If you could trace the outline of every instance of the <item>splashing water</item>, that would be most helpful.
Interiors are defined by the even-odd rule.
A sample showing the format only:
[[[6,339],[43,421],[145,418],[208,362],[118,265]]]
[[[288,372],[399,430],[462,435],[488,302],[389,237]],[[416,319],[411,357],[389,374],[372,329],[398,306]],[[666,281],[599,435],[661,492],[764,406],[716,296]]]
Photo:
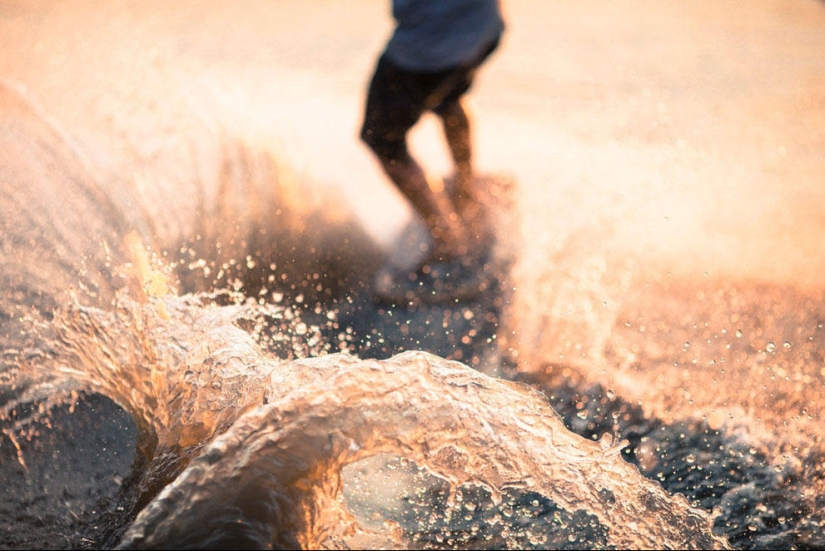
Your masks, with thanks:
[[[273,344],[261,336],[262,319],[282,318],[282,310],[251,303],[225,306],[203,303],[207,297],[175,296],[152,298],[142,305],[122,296],[114,313],[76,305],[55,319],[58,336],[52,356],[38,359],[37,369],[67,377],[112,398],[137,419],[142,452],[149,462],[140,486],[150,493],[172,479],[143,511],[123,538],[124,548],[299,545],[305,548],[336,547],[369,533],[342,504],[343,466],[380,454],[395,454],[428,469],[453,487],[446,506],[455,508],[456,490],[469,484],[486,487],[496,508],[508,491],[530,492],[544,497],[570,513],[585,511],[607,532],[606,545],[620,547],[724,547],[723,541],[711,535],[709,515],[690,506],[684,498],[673,499],[621,458],[618,446],[607,438],[598,444],[569,433],[543,396],[522,385],[493,379],[462,365],[425,353],[407,352],[384,361],[364,360],[340,353],[305,359],[279,359],[264,350]],[[390,541],[397,546],[406,546],[403,528]],[[477,538],[485,537],[483,522],[475,530]],[[248,333],[240,325],[259,328]]]

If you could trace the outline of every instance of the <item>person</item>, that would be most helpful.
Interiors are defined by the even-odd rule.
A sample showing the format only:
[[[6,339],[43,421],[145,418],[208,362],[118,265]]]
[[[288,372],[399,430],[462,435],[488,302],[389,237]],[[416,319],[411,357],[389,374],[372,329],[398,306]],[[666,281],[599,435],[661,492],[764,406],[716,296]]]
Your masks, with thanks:
[[[432,239],[430,250],[415,272],[419,278],[426,274],[434,276],[433,266],[460,262],[467,266],[483,247],[484,226],[474,195],[470,120],[461,99],[471,87],[477,70],[497,48],[505,27],[498,0],[392,0],[392,11],[397,25],[378,60],[369,86],[360,138],[375,154],[386,174],[425,222]],[[451,190],[447,190],[440,178],[429,177],[408,151],[407,133],[427,110],[440,118],[455,169]]]

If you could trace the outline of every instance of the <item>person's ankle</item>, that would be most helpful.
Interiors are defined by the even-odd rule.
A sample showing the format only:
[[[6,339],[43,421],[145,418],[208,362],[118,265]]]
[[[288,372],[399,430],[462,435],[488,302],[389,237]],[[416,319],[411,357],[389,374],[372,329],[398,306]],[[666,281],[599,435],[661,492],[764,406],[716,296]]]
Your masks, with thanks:
[[[451,262],[460,259],[468,254],[471,248],[469,240],[457,240],[436,240],[430,252],[427,256],[427,262]]]

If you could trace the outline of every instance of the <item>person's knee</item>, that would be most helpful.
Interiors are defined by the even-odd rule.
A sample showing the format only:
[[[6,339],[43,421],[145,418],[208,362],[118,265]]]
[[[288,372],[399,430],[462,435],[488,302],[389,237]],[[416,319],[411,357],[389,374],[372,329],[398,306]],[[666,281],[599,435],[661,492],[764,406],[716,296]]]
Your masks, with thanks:
[[[367,125],[365,124],[362,128],[360,132],[360,140],[370,148],[375,153],[378,146],[379,139],[376,131]]]
[[[360,134],[361,141],[382,161],[388,160],[388,148],[384,140],[381,139],[374,130],[364,127]]]
[[[445,131],[450,132],[454,131],[469,132],[469,118],[467,113],[459,101],[439,110],[437,113],[442,122]]]
[[[365,124],[360,133],[360,138],[382,162],[390,162],[395,160],[404,159],[407,155],[407,147],[404,137],[398,138],[392,136],[388,136]]]
[[[460,99],[453,101],[445,102],[438,106],[434,111],[439,118],[446,123],[451,123],[451,125],[459,124],[466,120],[467,120],[467,114]]]

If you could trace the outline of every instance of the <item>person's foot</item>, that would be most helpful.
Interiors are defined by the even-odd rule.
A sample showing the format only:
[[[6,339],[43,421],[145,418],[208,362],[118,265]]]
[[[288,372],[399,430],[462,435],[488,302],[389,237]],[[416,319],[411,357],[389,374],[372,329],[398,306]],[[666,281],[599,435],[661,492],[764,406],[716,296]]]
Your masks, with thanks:
[[[434,201],[439,205],[437,210],[438,214],[425,219],[425,223],[429,228],[432,239],[433,252],[430,256],[437,259],[448,260],[466,256],[473,247],[473,237],[468,232],[462,217],[455,207],[454,201],[446,187],[445,182],[440,177],[428,176],[427,180]]]
[[[412,302],[431,303],[440,303],[467,300],[477,296],[489,288],[492,281],[489,265],[486,258],[470,259],[445,258],[432,254],[414,270],[406,270],[388,266],[379,271],[376,277],[375,286],[376,296],[385,301],[406,304]]]
[[[467,255],[478,256],[491,246],[493,238],[493,231],[489,212],[487,206],[476,198],[476,194],[472,190],[471,183],[462,181],[461,177],[457,174],[450,195],[456,212],[467,237]],[[465,174],[464,178],[471,178]]]

